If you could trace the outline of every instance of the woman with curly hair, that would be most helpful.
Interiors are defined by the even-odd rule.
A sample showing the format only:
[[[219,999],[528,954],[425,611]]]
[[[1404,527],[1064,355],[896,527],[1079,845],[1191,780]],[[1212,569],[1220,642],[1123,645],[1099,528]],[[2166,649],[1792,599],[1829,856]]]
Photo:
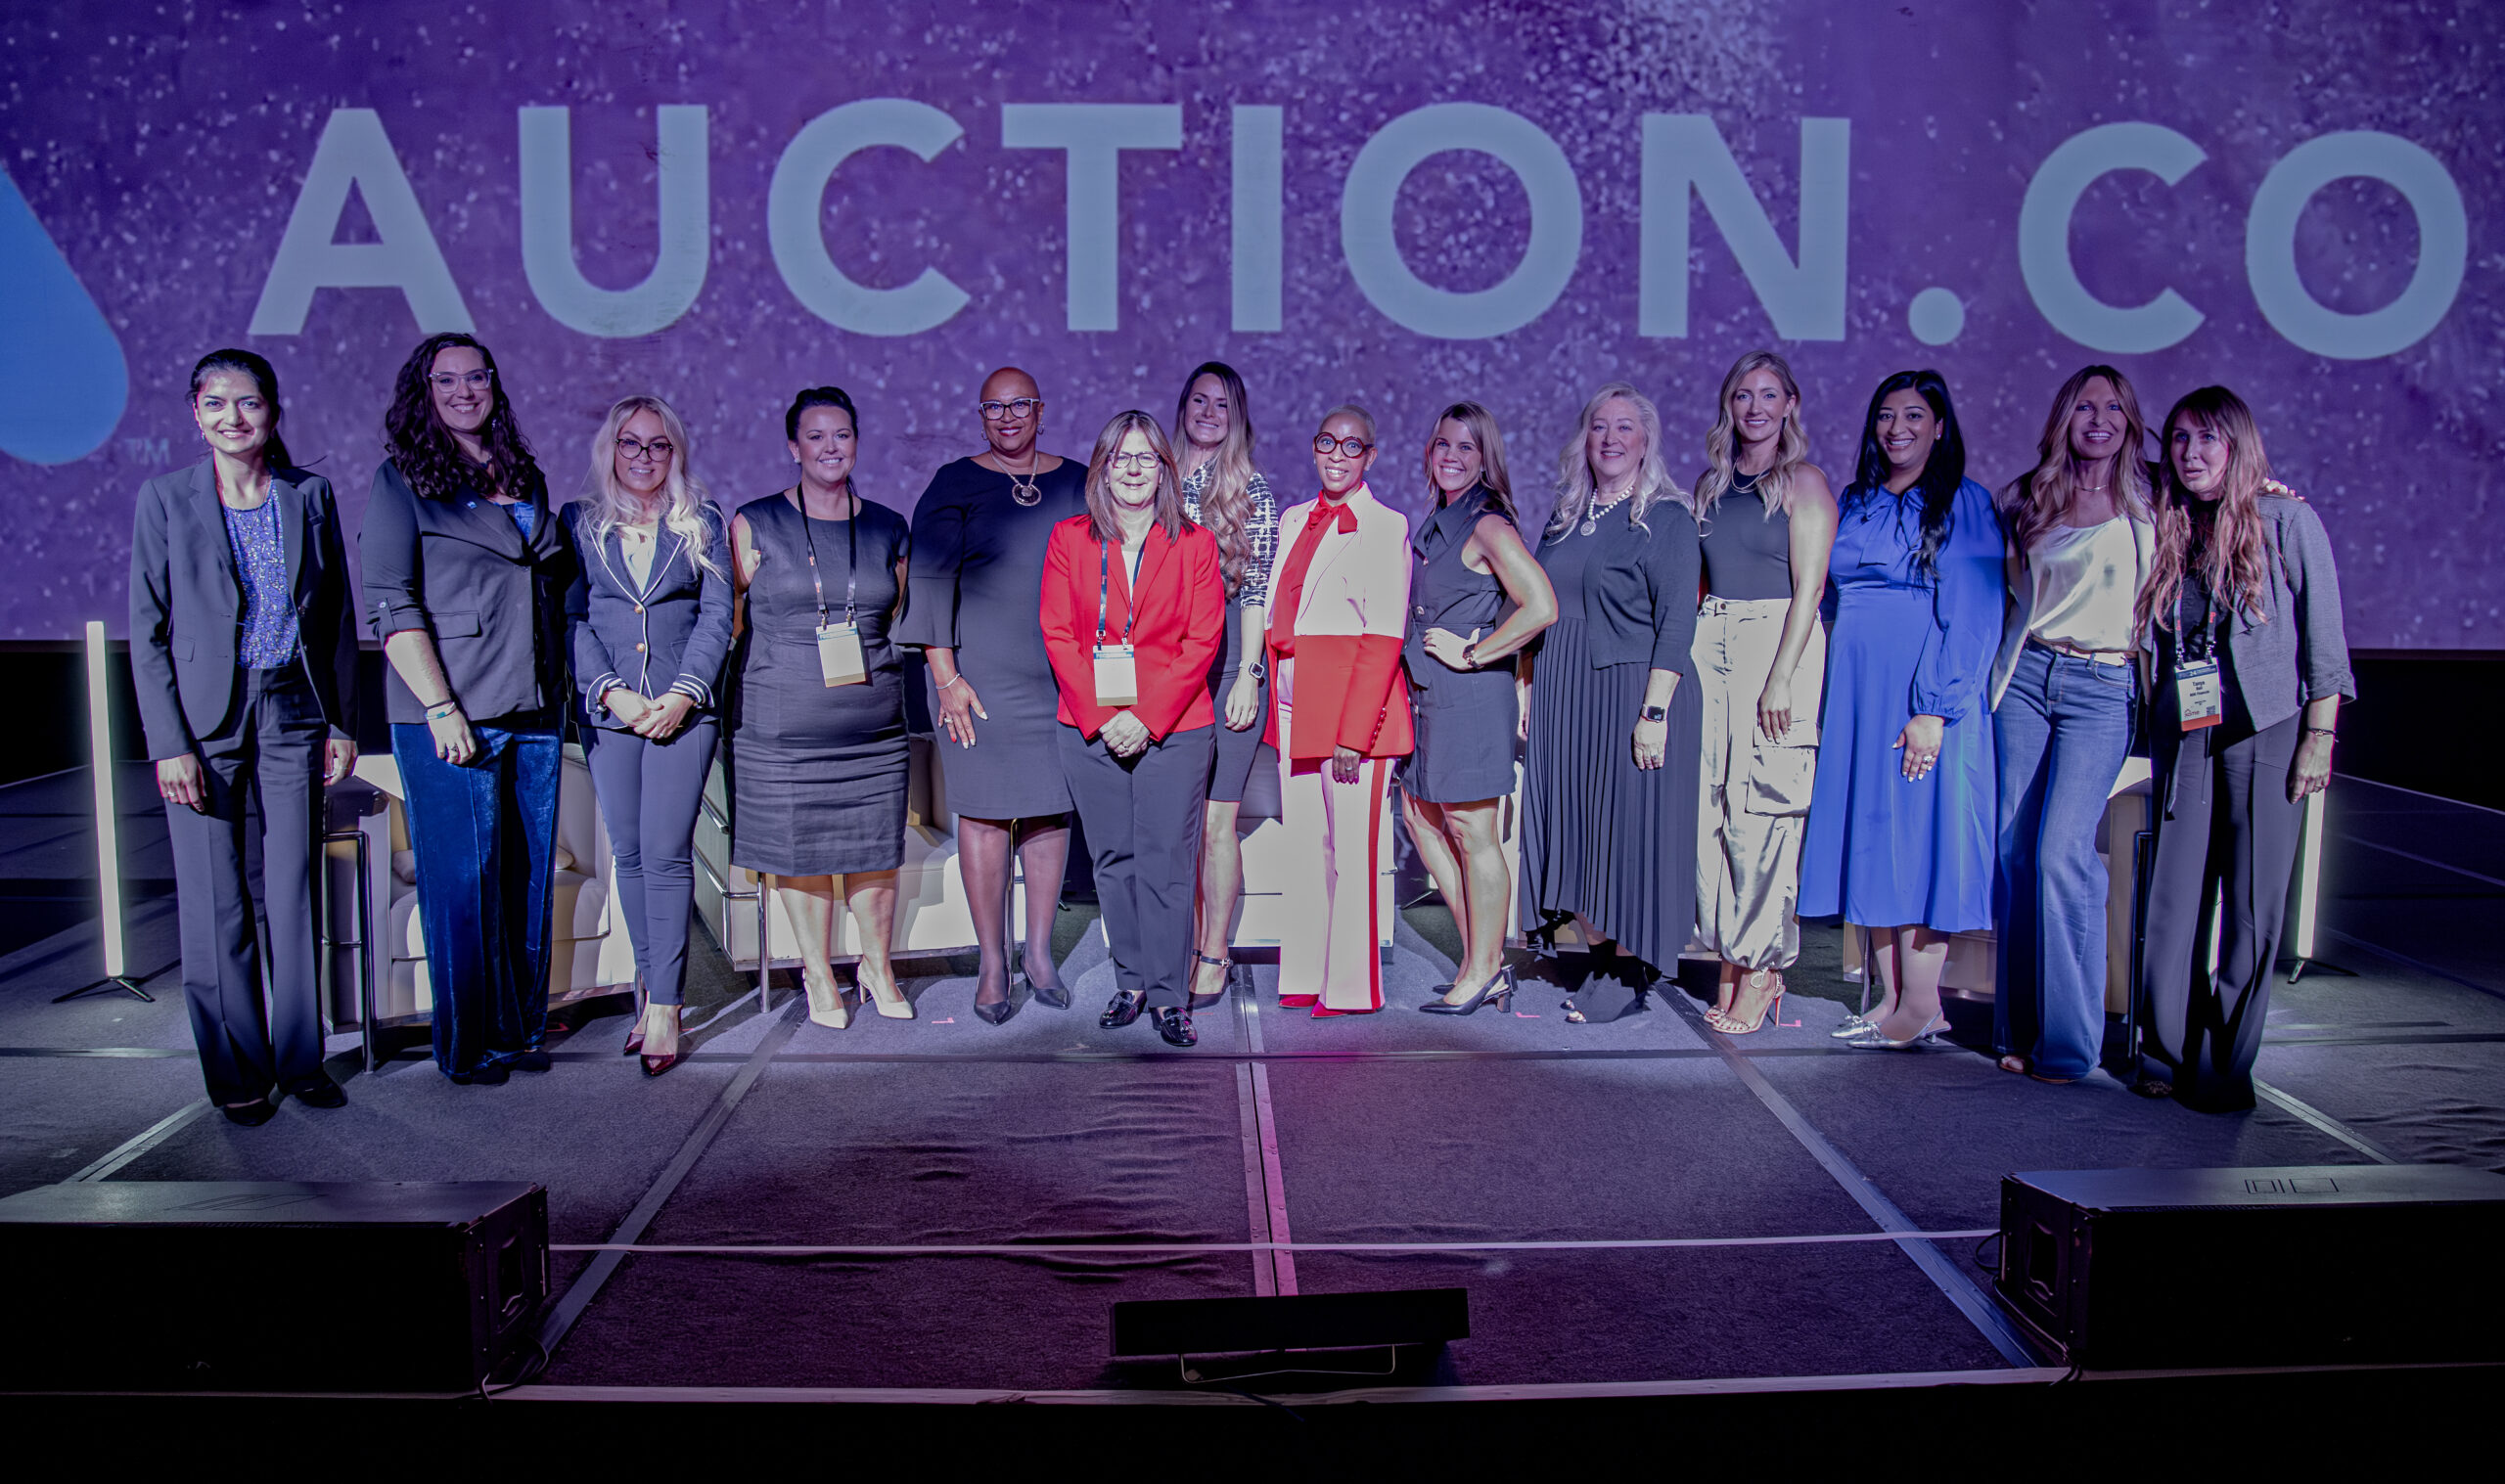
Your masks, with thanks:
[[[571,549],[548,506],[545,481],[518,426],[489,350],[467,334],[430,336],[401,366],[386,422],[387,458],[376,472],[361,533],[364,599],[388,661],[386,685],[394,755],[403,781],[431,993],[437,1066],[455,1083],[503,1082],[511,1069],[545,1070],[550,895],[566,681],[565,595],[571,578]]]

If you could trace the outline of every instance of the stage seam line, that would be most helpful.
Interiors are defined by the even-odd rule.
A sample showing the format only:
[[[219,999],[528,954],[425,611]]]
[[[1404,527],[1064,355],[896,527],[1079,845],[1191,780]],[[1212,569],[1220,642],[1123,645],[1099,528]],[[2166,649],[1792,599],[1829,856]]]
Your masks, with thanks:
[[[102,1048],[0,1047],[0,1057],[48,1057],[124,1059],[183,1059],[197,1057],[197,1051],[151,1048],[115,1047]]]
[[[2339,836],[2345,840],[2497,887],[2505,887],[2505,880],[2375,841],[2353,833],[2342,832]]]
[[[204,1098],[168,1115],[80,1170],[65,1178],[61,1183],[78,1183],[100,1181],[108,1178],[207,1112],[211,1103]]]
[[[707,1147],[781,1047],[797,1031],[797,1014],[803,999],[795,994],[738,1073],[730,1080],[649,1189],[613,1233],[612,1244],[625,1245],[636,1241]],[[552,1360],[569,1329],[625,1258],[624,1250],[602,1250],[556,1301],[538,1333],[543,1358]]]
[[[721,1256],[964,1255],[984,1256],[1253,1253],[1319,1252],[1427,1252],[1630,1250],[1777,1246],[1974,1239],[1997,1235],[1997,1228],[1933,1232],[1885,1232],[1744,1237],[1480,1240],[1399,1242],[1081,1243],[893,1245],[764,1244],[551,1244],[551,1252],[620,1252],[644,1255]]]
[[[1239,1102],[1239,1122],[1248,1202],[1248,1235],[1264,1246],[1252,1254],[1254,1296],[1276,1296],[1275,1255],[1266,1244],[1275,1238],[1269,1230],[1266,1177],[1261,1160],[1256,1102],[1250,1061],[1238,1060],[1231,1066]],[[1238,1052],[1250,1052],[1255,1032],[1252,1024],[1252,1000],[1238,995],[1230,1005]]]
[[[1711,1046],[1744,1084],[1828,1173],[1884,1231],[1905,1237],[1896,1244],[2013,1368],[2034,1368],[2038,1360],[1999,1310],[1949,1258],[1919,1238],[1916,1225],[1785,1099],[1730,1041],[1709,1027],[1685,993],[1674,988],[1664,996]]]
[[[1266,1230],[1273,1248],[1270,1254],[1277,1295],[1292,1296],[1299,1291],[1292,1252],[1280,1249],[1293,1241],[1286,1202],[1283,1168],[1279,1153],[1276,1117],[1265,1061],[1256,1059],[1250,1063],[1258,1150],[1266,1195]],[[1260,1056],[1267,1051],[1258,1019],[1259,1008],[1256,992],[1246,992],[1240,995],[1243,1022],[1253,1054]]]
[[[2395,1166],[2403,1162],[2334,1118],[2256,1077],[2254,1084],[2258,1097],[2378,1163]]]
[[[2381,945],[2324,925],[2318,930],[2324,935],[2376,954],[2404,967],[2490,996],[2505,998],[2505,991],[2472,980]]]
[[[2482,805],[2348,774],[2336,775],[2335,782],[2363,784],[2372,787],[2409,794],[2454,807],[2487,813],[2505,815],[2505,811]]]

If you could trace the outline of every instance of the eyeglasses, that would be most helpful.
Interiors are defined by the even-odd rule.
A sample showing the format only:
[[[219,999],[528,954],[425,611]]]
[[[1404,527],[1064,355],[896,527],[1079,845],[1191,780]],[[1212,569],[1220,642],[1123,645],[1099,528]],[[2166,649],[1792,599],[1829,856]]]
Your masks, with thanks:
[[[1375,445],[1356,438],[1336,439],[1326,432],[1316,434],[1311,447],[1316,454],[1328,454],[1336,449],[1346,457],[1353,459],[1361,457]]]
[[[641,462],[648,458],[655,462],[666,461],[675,453],[674,445],[665,438],[657,438],[645,443],[630,436],[619,436],[615,443],[619,456],[630,463]]]
[[[449,392],[461,388],[483,390],[492,383],[493,374],[491,370],[479,369],[464,374],[442,373],[431,374],[427,379],[438,392]]]
[[[985,400],[978,404],[982,418],[987,421],[1000,421],[1007,417],[1022,420],[1030,416],[1043,405],[1042,399],[1022,397],[1006,401],[998,400]]]
[[[1130,453],[1117,453],[1110,457],[1108,461],[1110,467],[1116,470],[1148,472],[1156,468],[1161,461],[1159,455],[1153,451]]]

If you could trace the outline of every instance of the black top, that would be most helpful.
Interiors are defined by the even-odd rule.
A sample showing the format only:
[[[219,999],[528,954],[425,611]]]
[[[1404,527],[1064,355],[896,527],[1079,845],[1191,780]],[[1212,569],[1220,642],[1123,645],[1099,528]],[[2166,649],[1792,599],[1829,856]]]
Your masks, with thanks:
[[[620,686],[650,700],[671,692],[687,696],[701,714],[718,709],[717,692],[731,642],[733,613],[732,554],[727,521],[709,499],[700,507],[707,565],[699,562],[689,544],[665,524],[656,526],[653,559],[640,585],[626,561],[622,535],[615,529],[595,540],[595,503],[581,499],[563,508],[560,521],[572,552],[573,578],[566,598],[567,636],[581,722],[615,730],[625,726],[599,698]]]
[[[209,460],[155,477],[143,484],[136,502],[128,589],[132,670],[150,757],[160,760],[192,753],[200,737],[215,733],[229,718],[243,679],[237,657],[243,612],[242,584]],[[331,487],[325,477],[293,468],[273,470],[268,503],[275,508],[299,638],[294,662],[302,662],[334,740],[353,740],[356,734],[356,644],[343,543]]]
[[[1598,517],[1595,536],[1579,536],[1580,523],[1548,534],[1539,551],[1544,567],[1554,550],[1567,541],[1598,542],[1582,583],[1582,616],[1589,629],[1584,639],[1594,668],[1643,661],[1650,667],[1691,676],[1701,557],[1697,521],[1685,507],[1664,498],[1651,505],[1642,527],[1634,523],[1631,498]],[[1566,584],[1557,583],[1563,607]]]
[[[1463,553],[1481,518],[1490,517],[1513,524],[1493,495],[1477,488],[1415,517],[1411,538],[1413,564],[1403,654],[1413,683],[1428,688],[1451,672],[1426,652],[1423,640],[1429,631],[1441,627],[1467,641],[1475,631],[1493,632],[1513,606],[1498,578],[1469,568]],[[1487,662],[1487,670],[1513,671],[1514,655]]]
[[[361,534],[364,604],[380,638],[418,628],[432,634],[455,699],[474,723],[546,712],[567,695],[565,597],[572,576],[571,547],[548,509],[544,481],[534,467],[523,480],[532,525],[527,538],[510,510],[466,485],[442,500],[420,498],[390,461],[376,472]],[[388,662],[384,666],[390,722],[422,725],[426,709]]]
[[[889,630],[899,596],[896,565],[907,561],[913,540],[903,517],[889,508],[863,499],[854,517],[841,521],[807,517],[782,492],[743,504],[738,514],[750,522],[752,538],[768,559],[759,565],[746,595],[750,642],[787,646],[806,655],[802,668],[814,671],[818,601],[823,593],[827,622],[840,623],[847,618],[847,590],[851,620],[857,624],[865,664],[874,672],[895,672],[902,660]],[[816,557],[815,582],[808,560],[812,549]]]
[[[1734,472],[1731,485],[1703,525],[1702,556],[1708,596],[1735,601],[1789,600],[1793,595],[1788,513],[1765,502],[1758,488],[1760,476]]]

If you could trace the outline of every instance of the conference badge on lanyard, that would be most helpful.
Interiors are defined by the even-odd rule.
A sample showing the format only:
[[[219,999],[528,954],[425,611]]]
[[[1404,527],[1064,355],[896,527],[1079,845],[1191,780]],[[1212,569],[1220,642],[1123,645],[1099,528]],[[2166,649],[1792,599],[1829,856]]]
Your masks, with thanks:
[[[1107,543],[1100,542],[1100,583],[1099,627],[1093,657],[1095,701],[1100,707],[1126,708],[1139,700],[1135,653],[1128,637],[1136,609],[1136,593],[1126,614],[1121,640],[1111,644],[1107,643],[1106,607],[1109,595],[1110,560]]]
[[[867,683],[868,675],[857,622],[847,620],[819,625],[814,633],[824,685],[830,687]]]
[[[2178,663],[2175,668],[2175,692],[2182,730],[2186,732],[2218,725],[2222,722],[2223,707],[2219,664],[2213,659]]]
[[[854,617],[857,593],[857,531],[861,512],[857,496],[853,497],[851,517],[845,521],[847,538],[847,571],[843,620],[831,622],[812,533],[803,496],[801,506],[801,526],[807,546],[810,573],[817,600],[816,647],[824,685],[829,688],[867,683],[868,676],[858,623]]]

